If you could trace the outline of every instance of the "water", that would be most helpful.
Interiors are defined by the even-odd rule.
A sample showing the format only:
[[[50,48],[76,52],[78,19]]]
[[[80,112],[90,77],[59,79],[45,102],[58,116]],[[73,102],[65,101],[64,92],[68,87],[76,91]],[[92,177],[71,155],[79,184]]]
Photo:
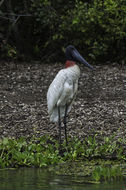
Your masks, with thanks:
[[[113,183],[92,184],[78,183],[75,182],[75,177],[65,176],[61,176],[55,175],[50,172],[46,170],[41,169],[21,168],[23,169],[16,169],[0,170],[0,190],[102,190],[126,190],[126,180],[124,183],[124,181]],[[80,180],[82,180],[82,177],[80,177]]]

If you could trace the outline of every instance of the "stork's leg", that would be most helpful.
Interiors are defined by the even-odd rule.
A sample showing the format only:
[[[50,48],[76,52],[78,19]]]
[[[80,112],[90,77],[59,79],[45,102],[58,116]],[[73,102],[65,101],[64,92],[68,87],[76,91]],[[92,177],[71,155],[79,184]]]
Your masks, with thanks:
[[[61,124],[60,111],[60,107],[58,107],[58,119],[59,131],[59,142],[61,148]]]
[[[68,107],[66,103],[65,109],[64,122],[63,120],[64,124],[65,134],[66,146],[68,144],[67,139],[67,124],[66,126],[67,120],[66,122],[67,117],[67,113]]]

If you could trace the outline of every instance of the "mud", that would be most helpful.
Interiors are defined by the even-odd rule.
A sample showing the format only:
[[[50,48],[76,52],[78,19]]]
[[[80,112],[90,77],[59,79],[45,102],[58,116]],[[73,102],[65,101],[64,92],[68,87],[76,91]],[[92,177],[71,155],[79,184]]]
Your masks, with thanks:
[[[0,63],[0,137],[16,137],[25,136],[30,137],[34,135],[37,136],[41,136],[45,134],[49,134],[58,138],[58,129],[57,124],[50,123],[47,111],[46,96],[47,90],[51,82],[59,70],[65,66],[59,63],[55,64],[47,64],[35,62],[33,63],[15,63],[11,62],[9,63]],[[79,82],[79,87],[77,97],[72,109],[68,117],[68,134],[71,136],[76,136],[83,139],[88,136],[97,134],[99,139],[104,136],[109,136],[115,134],[117,138],[119,137],[126,138],[126,65],[121,66],[117,65],[105,65],[95,66],[95,71],[91,71],[80,65],[81,72],[81,76]]]

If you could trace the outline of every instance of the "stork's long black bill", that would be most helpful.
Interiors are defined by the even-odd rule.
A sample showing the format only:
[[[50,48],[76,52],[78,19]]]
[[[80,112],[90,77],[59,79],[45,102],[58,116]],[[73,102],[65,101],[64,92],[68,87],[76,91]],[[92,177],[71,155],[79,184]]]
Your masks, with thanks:
[[[76,58],[76,62],[77,61],[84,64],[86,66],[93,70],[94,69],[93,66],[90,65],[80,54],[77,50],[73,50],[72,54],[74,58],[75,60]]]

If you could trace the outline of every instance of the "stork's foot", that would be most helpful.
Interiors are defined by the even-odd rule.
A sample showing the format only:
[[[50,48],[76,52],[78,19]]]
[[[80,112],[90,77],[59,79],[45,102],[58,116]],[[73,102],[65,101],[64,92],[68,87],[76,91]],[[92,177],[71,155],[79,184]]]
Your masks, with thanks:
[[[64,150],[60,147],[59,151],[59,155],[62,156],[64,155]]]
[[[63,157],[65,152],[68,151],[68,148],[61,145],[61,147],[59,147],[59,155]]]

